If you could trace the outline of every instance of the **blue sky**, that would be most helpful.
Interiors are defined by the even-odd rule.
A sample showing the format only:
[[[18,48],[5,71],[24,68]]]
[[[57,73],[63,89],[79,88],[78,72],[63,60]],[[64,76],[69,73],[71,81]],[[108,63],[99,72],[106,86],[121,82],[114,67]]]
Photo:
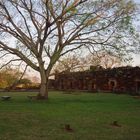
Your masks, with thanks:
[[[140,3],[140,0],[134,0],[135,2]]]

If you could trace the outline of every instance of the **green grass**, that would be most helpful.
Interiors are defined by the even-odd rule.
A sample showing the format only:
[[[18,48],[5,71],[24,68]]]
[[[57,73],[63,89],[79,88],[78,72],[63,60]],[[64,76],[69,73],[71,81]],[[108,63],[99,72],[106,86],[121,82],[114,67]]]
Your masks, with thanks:
[[[0,100],[0,140],[140,140],[140,99],[136,99],[131,96],[125,95],[108,94],[106,93],[102,94],[82,93],[66,94],[62,94],[62,92],[49,92],[49,101],[32,101],[27,98],[27,95],[32,95],[36,93],[0,93],[0,96],[7,95],[12,96],[12,99],[8,101],[4,101]],[[65,124],[69,124],[73,130],[73,132],[69,132],[64,129]],[[113,121],[117,121],[122,127],[118,127],[111,125]]]

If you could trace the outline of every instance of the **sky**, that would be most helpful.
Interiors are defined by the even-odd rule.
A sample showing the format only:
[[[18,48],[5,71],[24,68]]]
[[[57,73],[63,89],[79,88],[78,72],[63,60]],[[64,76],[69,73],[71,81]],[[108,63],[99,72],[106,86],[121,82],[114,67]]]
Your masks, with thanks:
[[[132,65],[135,66],[140,66],[140,51],[139,53],[134,55],[133,57],[133,61]],[[140,4],[140,0],[133,0],[138,4]],[[139,20],[137,24],[140,26],[140,22]],[[140,15],[139,14],[139,16],[140,16]],[[140,20],[140,17],[139,18]]]
[[[134,0],[135,2],[140,3],[140,0]]]
[[[140,54],[136,54],[133,56],[133,60],[132,65],[135,66],[140,66]]]

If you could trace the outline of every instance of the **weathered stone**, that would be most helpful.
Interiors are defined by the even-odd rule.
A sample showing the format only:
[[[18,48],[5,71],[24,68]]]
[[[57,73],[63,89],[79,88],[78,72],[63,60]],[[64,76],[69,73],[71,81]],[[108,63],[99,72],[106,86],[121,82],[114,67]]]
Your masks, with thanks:
[[[118,67],[120,68],[106,69],[96,70],[80,72],[75,72],[62,74],[64,73],[58,74],[56,75],[54,83],[55,87],[53,88],[60,90],[80,90],[93,91],[98,92],[96,91],[109,92],[116,92],[120,93],[125,92],[135,94],[140,94],[140,67]]]

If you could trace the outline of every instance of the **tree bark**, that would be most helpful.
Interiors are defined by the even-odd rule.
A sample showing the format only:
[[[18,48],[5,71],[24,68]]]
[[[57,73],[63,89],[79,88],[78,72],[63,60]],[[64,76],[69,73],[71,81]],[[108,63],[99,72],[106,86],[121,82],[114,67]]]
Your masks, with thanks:
[[[41,80],[40,89],[38,94],[37,99],[46,99],[47,101],[48,97],[48,78],[46,74],[45,75],[45,70],[41,70],[40,73]]]
[[[40,86],[40,90],[38,94],[37,99],[46,99],[47,101],[48,97],[48,81],[46,82],[41,82]]]

